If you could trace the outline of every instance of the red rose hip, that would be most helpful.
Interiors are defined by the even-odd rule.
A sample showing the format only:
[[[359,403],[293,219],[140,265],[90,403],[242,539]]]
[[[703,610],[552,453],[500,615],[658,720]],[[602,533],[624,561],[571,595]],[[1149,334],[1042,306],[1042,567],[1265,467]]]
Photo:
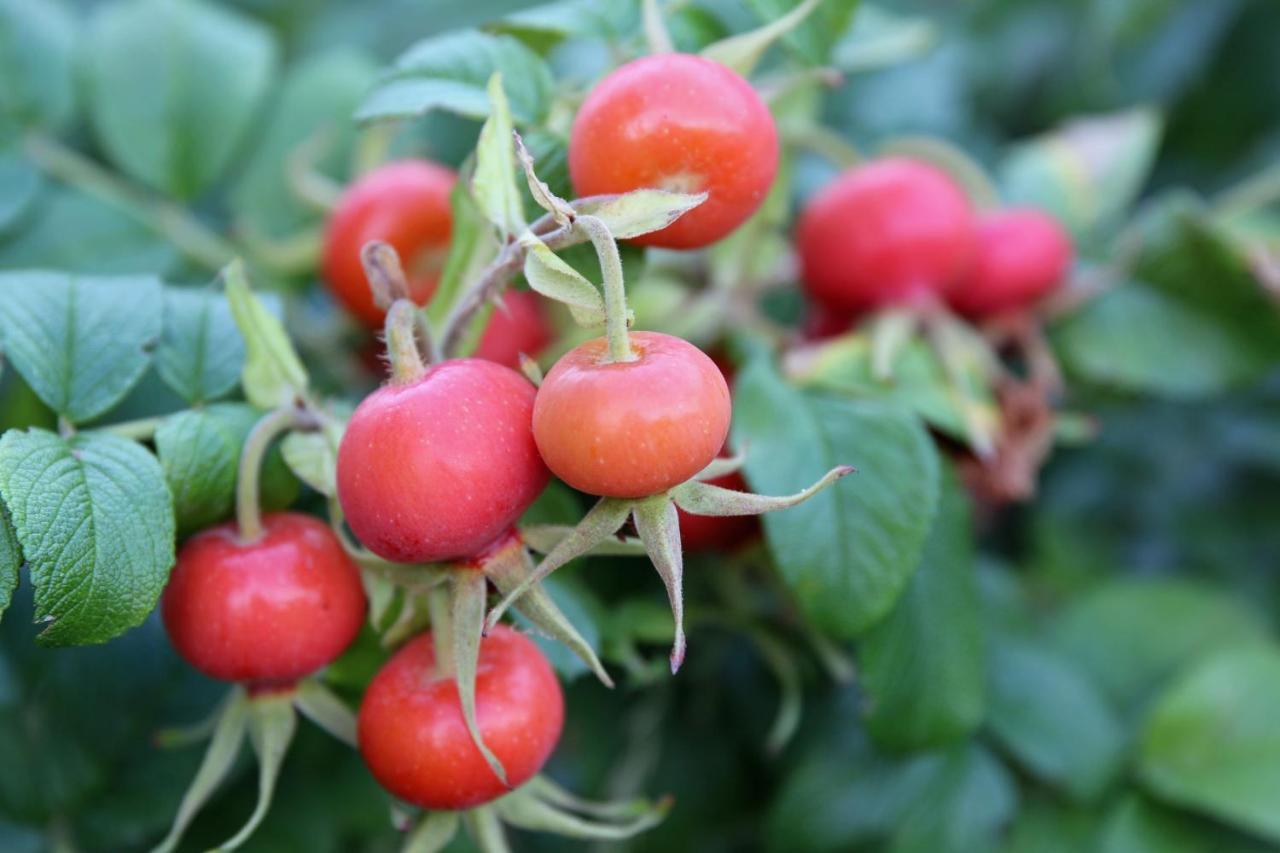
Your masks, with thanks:
[[[551,342],[553,336],[538,295],[529,291],[509,291],[501,299],[501,303],[493,311],[475,351],[475,357],[492,361],[519,370],[519,357],[522,353],[527,356],[534,357]]]
[[[459,559],[474,555],[509,528],[544,488],[550,476],[535,447],[531,426],[535,389],[521,374],[495,363],[475,358],[451,360],[429,367],[419,380],[405,384],[390,383],[367,397],[353,413],[339,448],[337,464],[338,496],[349,525],[364,545],[386,559],[409,563]]]
[[[429,810],[457,810],[475,807],[508,793],[478,749],[466,727],[455,679],[437,672],[433,637],[425,633],[405,645],[379,670],[366,691],[358,716],[358,745],[365,762],[378,782],[396,797]],[[545,764],[560,737],[564,711],[562,690],[547,659],[531,640],[509,627],[497,626],[481,643],[476,683],[476,718],[482,740],[501,762],[513,789],[532,778]]]
[[[1072,263],[1072,246],[1069,236],[1056,219],[1036,209],[1010,209],[982,217],[978,225],[977,244],[969,272],[948,292],[948,301],[957,312],[973,317],[982,317],[1025,308],[1046,296],[1064,281]]]
[[[812,298],[834,312],[856,312],[909,304],[944,291],[965,272],[975,244],[972,207],[960,187],[947,175],[931,165],[905,158],[886,158],[847,171],[813,197],[800,216],[797,238],[805,288]]]
[[[574,488],[594,495],[635,498],[660,493],[693,477],[717,456],[727,436],[731,412],[729,389],[722,374],[711,358],[685,340],[655,332],[634,332],[629,335],[634,361],[606,362],[608,347],[604,338],[592,340],[567,353],[551,368],[538,392],[532,419],[538,448],[551,471]]]
[[[190,537],[181,549],[162,598],[162,618],[176,652],[197,669],[215,679],[258,685],[288,685],[335,660],[357,636],[365,615],[366,601],[359,572],[328,525],[310,516],[294,513],[277,513],[264,516],[262,537],[250,542],[241,541],[234,522],[216,526]]]
[[[375,305],[360,258],[361,248],[370,240],[381,240],[394,247],[405,269],[413,302],[425,305],[435,290],[448,248],[451,231],[450,194],[457,176],[448,168],[426,160],[392,161],[360,177],[343,193],[327,224],[321,263],[323,275],[337,300],[367,327],[379,328],[385,313]]]
[[[689,193],[708,192],[708,199],[665,229],[635,238],[641,244],[678,249],[698,248],[721,239],[745,221],[761,205],[776,176],[778,157],[777,129],[766,105],[746,80],[721,64],[693,55],[669,53],[640,58],[613,71],[592,90],[577,114],[570,137],[569,168],[575,192],[580,196],[622,193],[644,187]]]

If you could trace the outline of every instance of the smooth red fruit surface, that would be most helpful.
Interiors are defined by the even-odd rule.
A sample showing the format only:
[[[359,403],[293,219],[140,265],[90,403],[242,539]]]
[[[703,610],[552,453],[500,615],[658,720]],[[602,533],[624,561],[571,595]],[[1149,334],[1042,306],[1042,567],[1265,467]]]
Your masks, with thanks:
[[[329,526],[316,518],[298,513],[274,513],[263,517],[264,534],[253,542],[241,542],[235,523],[220,524],[193,536],[182,546],[162,598],[162,617],[173,646],[193,667],[216,679],[253,684],[290,684],[335,660],[356,637],[365,617],[366,601],[359,571]]]
[[[360,259],[361,248],[372,239],[387,242],[397,251],[409,280],[410,296],[417,304],[425,304],[435,290],[448,248],[451,231],[450,193],[457,178],[452,170],[427,160],[391,161],[360,177],[344,191],[327,224],[321,270],[337,300],[365,325],[376,328],[383,324],[384,312],[375,305]]]
[[[694,515],[678,509],[679,525],[683,549],[687,552],[726,551],[731,550],[752,536],[758,528],[758,519],[753,516],[710,516]],[[706,481],[710,485],[737,491],[745,491],[749,488],[741,475],[737,472]]]
[[[887,306],[906,305],[946,289],[966,271],[975,245],[973,209],[961,188],[947,174],[928,164],[904,158],[886,158],[847,171],[813,197],[801,215],[797,237],[805,287],[812,298],[835,312],[857,312]]]
[[[471,358],[447,361],[430,367],[422,380],[407,385],[389,384],[369,395],[355,410],[340,444],[337,463],[338,495],[349,526],[366,547],[386,559],[410,563],[465,558],[475,554],[508,529],[544,488],[550,477],[535,445],[531,427],[535,388],[523,375],[490,361]]]
[[[521,353],[533,358],[549,344],[553,336],[538,295],[529,291],[510,291],[502,297],[501,302],[492,312],[474,355],[519,370],[519,357]]]
[[[640,244],[679,249],[697,248],[723,238],[759,208],[774,181],[778,162],[777,128],[766,105],[747,81],[723,65],[697,56],[669,53],[640,58],[613,71],[592,90],[577,114],[570,137],[569,164],[572,182],[577,196],[621,193],[645,187],[690,193],[708,191],[708,199],[668,227],[635,239]]]
[[[566,354],[550,369],[538,392],[533,414],[534,434],[539,451],[553,473],[575,488],[596,496],[639,497],[660,493],[692,477],[716,457],[724,443],[732,413],[726,380],[710,357],[685,340],[656,332],[634,332],[629,335],[636,360],[604,364],[608,346],[604,338],[589,341]]]
[[[949,302],[958,312],[971,316],[986,316],[1027,307],[1048,294],[1064,281],[1072,261],[1072,246],[1070,238],[1058,221],[1051,216],[1035,209],[1010,209],[982,217],[978,225],[977,245],[969,271],[948,293]]]
[[[398,798],[430,810],[460,810],[480,805],[509,792],[489,767],[466,728],[455,680],[436,674],[433,638],[427,633],[409,642],[384,665],[367,688],[358,716],[358,744],[364,760],[379,783]],[[476,681],[476,715],[481,738],[502,764],[512,788],[531,779],[546,762],[560,737],[564,711],[563,692],[546,658],[531,640],[511,628],[499,625],[482,641]]]

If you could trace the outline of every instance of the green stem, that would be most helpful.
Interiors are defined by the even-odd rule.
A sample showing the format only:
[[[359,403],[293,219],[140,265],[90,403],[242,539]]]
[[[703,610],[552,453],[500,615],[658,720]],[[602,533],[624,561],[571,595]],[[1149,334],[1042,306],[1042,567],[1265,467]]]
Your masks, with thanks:
[[[397,299],[392,304],[387,314],[385,325],[386,344],[391,371],[391,381],[396,384],[410,384],[419,380],[425,375],[426,370],[418,347],[416,335],[418,328],[416,305],[406,299]]]
[[[191,259],[213,270],[220,270],[238,254],[235,247],[188,213],[183,207],[129,183],[58,140],[33,132],[25,138],[25,152],[42,170],[65,184],[79,189],[125,212],[163,236]]]
[[[662,16],[657,0],[643,0],[642,8],[643,26],[650,54],[673,53],[675,48]]]
[[[164,421],[166,417],[151,417],[112,424],[105,427],[105,431],[113,435],[136,441],[146,441],[152,439],[160,424]]]
[[[436,665],[436,673],[441,678],[453,678],[457,670],[453,652],[454,645],[451,606],[451,591],[448,584],[441,584],[427,593]]]
[[[602,271],[609,362],[623,362],[636,360],[636,356],[630,345],[627,326],[627,311],[623,270],[617,244],[605,223],[596,217],[589,215],[578,215],[574,225],[585,234],[595,248]]]
[[[299,410],[292,408],[281,408],[268,413],[257,422],[248,435],[240,456],[236,493],[236,515],[241,542],[252,542],[258,540],[263,532],[260,504],[259,479],[263,459],[272,442],[284,431],[295,428],[309,427],[313,424],[302,417]]]

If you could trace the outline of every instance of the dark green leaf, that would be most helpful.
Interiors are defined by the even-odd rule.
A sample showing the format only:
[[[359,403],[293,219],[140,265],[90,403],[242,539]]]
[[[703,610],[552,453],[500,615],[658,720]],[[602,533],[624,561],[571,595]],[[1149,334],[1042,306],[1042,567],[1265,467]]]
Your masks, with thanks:
[[[1142,736],[1138,769],[1145,785],[1160,798],[1207,813],[1224,821],[1278,841],[1280,836],[1280,725],[1280,651],[1270,645],[1235,648],[1217,653],[1190,670],[1156,701]]]
[[[995,736],[1008,751],[1034,775],[1079,800],[1091,799],[1101,794],[1119,768],[1125,744],[1122,726],[1096,686],[1062,657],[1047,649],[1025,641],[1003,638],[992,643],[989,725]]]
[[[201,0],[127,0],[103,6],[93,19],[88,46],[88,87],[94,131],[107,154],[124,172],[153,187],[187,199],[206,189],[229,165],[266,95],[276,63],[276,49],[268,30],[233,11]]]
[[[155,606],[174,560],[174,526],[172,500],[158,461],[140,445],[111,435],[84,433],[67,440],[41,430],[7,432],[0,442],[0,495],[9,508],[36,593],[35,621],[47,624],[39,640],[52,645],[101,643],[142,622]]]
[[[800,506],[764,517],[767,541],[782,574],[809,618],[821,629],[841,637],[855,637],[884,617],[901,595],[917,565],[935,513],[938,496],[938,461],[932,442],[916,418],[897,409],[870,402],[842,400],[799,391],[785,383],[764,359],[758,359],[739,375],[735,390],[735,444],[749,448],[745,468],[748,481],[757,492],[786,495],[803,489],[836,465],[854,465],[859,472]]]
[[[868,730],[877,741],[890,747],[911,749],[946,744],[973,731],[983,719],[986,686],[985,653],[973,559],[972,524],[966,497],[953,477],[946,476],[936,519],[926,542],[920,564],[901,598],[888,617],[867,632],[858,646],[862,685],[869,703]]]
[[[972,853],[995,850],[1000,830],[1016,811],[1018,794],[1013,778],[1001,763],[982,746],[973,743],[958,745],[944,753],[937,775],[923,790],[919,798],[897,826],[890,849],[894,853]]]
[[[374,89],[356,113],[357,119],[364,121],[419,116],[438,108],[472,118],[483,119],[489,115],[489,101],[485,88],[491,75],[496,71],[502,74],[514,119],[519,124],[537,123],[545,116],[552,98],[553,82],[549,68],[539,56],[514,37],[471,31],[459,31],[429,38],[418,43],[399,57],[390,76]]]
[[[19,571],[23,563],[22,551],[15,534],[7,509],[2,501],[0,501],[0,617],[7,610],[19,580]]]
[[[1078,853],[1082,851],[1098,849],[1099,817],[1091,812],[1071,808],[1047,797],[1024,803],[1009,831],[1005,853]]]
[[[1118,802],[1108,816],[1096,848],[1102,853],[1217,853],[1261,853],[1274,848],[1187,813],[1176,811],[1137,794],[1131,794]]]
[[[1051,633],[1052,643],[1083,669],[1120,708],[1137,715],[1155,690],[1178,669],[1198,657],[1228,645],[1263,639],[1267,633],[1259,615],[1243,602],[1234,599],[1209,586],[1180,580],[1122,580],[1109,583],[1079,598],[1058,616]]]
[[[14,148],[6,150],[0,149],[0,236],[12,230],[31,206],[41,187],[41,177],[36,168]]]
[[[151,352],[161,333],[162,293],[160,282],[152,277],[89,278],[59,273],[33,271],[0,274],[0,345],[15,368],[48,405],[74,423],[87,421],[107,411],[135,385],[150,364]]]
[[[164,329],[155,357],[157,371],[166,384],[193,405],[206,402],[224,395],[236,385],[244,360],[245,348],[225,297],[210,290],[167,288],[164,295]]]
[[[21,127],[39,126],[57,129],[67,124],[75,110],[74,69],[75,21],[60,0],[0,0],[0,75],[5,83],[0,88],[0,138],[11,136]]]

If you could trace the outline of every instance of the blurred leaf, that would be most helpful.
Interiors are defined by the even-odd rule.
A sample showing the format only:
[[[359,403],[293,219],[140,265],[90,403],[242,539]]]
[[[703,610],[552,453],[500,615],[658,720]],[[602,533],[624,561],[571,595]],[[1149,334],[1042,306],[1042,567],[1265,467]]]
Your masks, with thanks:
[[[627,34],[635,32],[639,26],[639,4],[633,0],[615,0],[606,6],[595,0],[562,0],[514,12],[488,25],[490,29],[510,34],[537,50],[545,52],[563,40],[570,38],[595,38],[617,41]]]
[[[149,229],[120,210],[83,193],[60,187],[50,187],[37,198],[11,233],[0,237],[0,266],[7,268],[42,267],[100,275],[117,274],[160,273],[172,267],[178,258],[175,249]]]
[[[926,432],[913,416],[877,403],[836,399],[800,391],[786,384],[764,359],[757,359],[739,375],[735,384],[734,444],[749,447],[744,471],[754,490],[779,495],[799,491],[839,464],[853,464],[859,472],[800,506],[763,517],[767,540],[782,575],[809,619],[820,629],[840,637],[855,637],[885,617],[903,592],[919,561],[938,501],[938,457]]]
[[[19,572],[24,560],[21,548],[17,540],[7,509],[2,501],[0,501],[0,618],[8,608],[19,581]]]
[[[1096,687],[1067,661],[1046,648],[1024,641],[1004,638],[992,643],[989,725],[996,738],[1029,772],[1078,800],[1090,800],[1101,794],[1119,769],[1125,744],[1122,726]]]
[[[933,48],[939,37],[938,29],[932,21],[923,17],[907,17],[868,3],[862,3],[850,28],[841,35],[834,47],[831,64],[843,71],[853,73],[864,72],[905,62],[924,54]]]
[[[1016,812],[1018,795],[1013,777],[988,750],[978,744],[961,744],[947,751],[937,777],[922,791],[922,795],[898,824],[889,849],[895,853],[974,853],[985,850],[996,851],[1001,828]]]
[[[237,260],[224,273],[226,297],[244,342],[246,355],[241,377],[241,385],[250,402],[262,409],[270,409],[293,404],[297,398],[307,393],[308,375],[282,323],[251,290],[242,265]]]
[[[100,7],[93,20],[88,45],[87,78],[93,130],[112,161],[127,173],[150,186],[188,199],[202,192],[227,168],[263,102],[275,70],[276,50],[269,31],[226,8],[199,0],[125,0]]]
[[[253,154],[231,193],[232,208],[239,222],[270,236],[284,237],[321,218],[322,213],[299,199],[289,183],[290,158],[303,145],[316,145],[319,155],[313,165],[323,173],[338,180],[346,178],[355,131],[349,118],[375,78],[376,70],[371,60],[359,53],[342,49],[307,58],[289,70]]]
[[[8,141],[24,127],[44,127],[57,130],[68,124],[75,112],[74,59],[77,24],[61,0],[0,0],[0,68],[4,68],[4,84],[0,89],[0,141]]]
[[[685,4],[664,10],[666,25],[677,52],[697,53],[709,45],[728,37],[730,32],[722,20],[711,11],[703,7],[690,4]]]
[[[442,109],[475,119],[485,119],[490,114],[490,102],[485,90],[492,73],[501,72],[514,119],[518,125],[537,123],[544,118],[550,106],[554,85],[550,70],[540,57],[515,38],[464,30],[431,37],[416,44],[397,59],[390,74],[371,92],[355,114],[360,122],[419,116],[436,109]]]
[[[745,77],[751,74],[769,48],[780,39],[792,33],[811,16],[823,0],[800,0],[793,4],[780,3],[776,14],[762,14],[763,22],[759,28],[734,35],[709,45],[700,52],[702,56],[726,66]],[[829,6],[842,6],[847,0],[837,0]],[[757,0],[757,2],[772,2],[772,0]]]
[[[943,479],[938,512],[923,551],[920,564],[894,609],[864,636],[859,645],[860,679],[869,703],[868,730],[877,741],[892,748],[913,749],[947,744],[969,733],[981,723],[985,709],[986,661],[973,557],[972,526],[967,499],[950,472]]]
[[[1202,853],[1209,850],[1215,853],[1242,853],[1275,849],[1255,840],[1233,834],[1226,828],[1161,805],[1138,794],[1130,794],[1116,804],[1108,816],[1096,849],[1103,853]]]
[[[41,189],[42,181],[39,171],[15,148],[6,149],[0,148],[0,236],[15,226],[29,209]]]
[[[1228,645],[1263,639],[1267,632],[1258,614],[1245,604],[1207,585],[1171,579],[1167,580],[1115,580],[1076,599],[1056,618],[1050,633],[1052,644],[1085,670],[1121,709],[1135,714],[1141,711],[1154,691],[1176,671],[1194,659]]]
[[[222,294],[205,289],[182,289],[170,287],[164,292],[164,328],[155,357],[157,371],[166,384],[191,404],[201,404],[225,395],[237,384],[245,355],[245,347],[226,299]]]
[[[46,272],[33,271],[0,274],[0,343],[7,358],[44,402],[73,423],[85,422],[109,410],[135,385],[150,364],[152,350],[161,334],[162,294],[160,282],[152,277],[93,278]]]
[[[491,259],[496,250],[496,243],[483,215],[464,182],[458,181],[450,193],[451,229],[448,255],[436,291],[427,307],[427,315],[435,329],[440,329],[463,294],[465,286],[478,274],[481,267]]]
[[[801,23],[782,37],[782,42],[795,57],[807,65],[815,66],[832,64],[832,48],[849,28],[859,6],[859,0],[825,0]],[[760,21],[767,23],[777,20],[799,5],[800,0],[746,0]]]
[[[139,445],[107,434],[84,433],[67,440],[41,430],[7,432],[0,441],[0,495],[9,509],[36,593],[36,621],[47,624],[38,640],[49,645],[101,643],[142,622],[155,606],[174,560],[174,527],[172,500],[158,461]]]
[[[1012,147],[1000,168],[1000,183],[1008,205],[1027,205],[1045,209],[1062,220],[1078,239],[1117,224],[1144,186],[1153,163],[1162,132],[1162,120],[1157,112],[1141,108],[1110,114],[1074,119],[1060,128]]]
[[[1003,853],[1077,853],[1088,850],[1097,850],[1100,818],[1090,812],[1074,809],[1046,797],[1024,803],[1008,833],[1008,841]]]
[[[1162,799],[1209,813],[1221,820],[1277,841],[1280,836],[1280,726],[1280,652],[1270,645],[1223,650],[1188,671],[1156,701],[1142,736],[1138,771],[1146,787]]]

